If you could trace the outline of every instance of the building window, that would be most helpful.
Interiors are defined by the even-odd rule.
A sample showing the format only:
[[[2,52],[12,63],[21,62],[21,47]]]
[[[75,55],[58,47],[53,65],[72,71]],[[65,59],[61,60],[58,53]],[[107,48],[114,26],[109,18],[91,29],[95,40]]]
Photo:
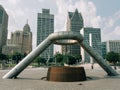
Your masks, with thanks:
[[[3,12],[4,11],[0,9],[0,24],[2,24]]]

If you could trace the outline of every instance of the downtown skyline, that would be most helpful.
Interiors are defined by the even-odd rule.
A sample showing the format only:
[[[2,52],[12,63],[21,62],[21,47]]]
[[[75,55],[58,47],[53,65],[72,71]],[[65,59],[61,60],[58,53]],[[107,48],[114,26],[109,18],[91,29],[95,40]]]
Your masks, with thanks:
[[[55,24],[54,28],[55,32],[60,31],[65,31],[66,29],[67,14],[70,10],[70,12],[75,11],[76,7],[80,13],[81,11],[82,17],[83,15],[84,23],[85,27],[92,27],[101,28],[102,40],[102,41],[111,40],[119,40],[120,34],[120,7],[119,5],[120,1],[118,0],[116,0],[116,2],[113,0],[105,0],[107,1],[102,0],[98,1],[94,0],[66,0],[68,1],[62,0],[51,0],[47,1],[43,0],[21,0],[0,0],[0,3],[4,8],[8,14],[9,15],[8,28],[8,38],[10,37],[10,33],[15,31],[16,30],[22,30],[22,26],[26,23],[26,19],[30,20],[29,21],[29,24],[33,33],[33,40],[35,40],[33,44],[33,48],[36,47],[37,23],[37,13],[42,12],[42,8],[50,9],[52,15],[53,13],[55,17]]]

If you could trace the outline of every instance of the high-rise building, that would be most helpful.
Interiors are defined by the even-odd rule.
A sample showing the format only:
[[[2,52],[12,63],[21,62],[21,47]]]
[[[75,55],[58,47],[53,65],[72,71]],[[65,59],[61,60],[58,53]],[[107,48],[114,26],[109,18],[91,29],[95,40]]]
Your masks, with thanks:
[[[18,52],[23,54],[27,54],[32,51],[32,32],[30,30],[30,26],[27,24],[29,23],[25,24],[24,28],[23,26],[23,32],[22,30],[18,30],[16,31],[11,33],[11,39],[7,41],[9,41],[8,45],[4,45],[2,52],[5,54],[13,54],[14,52]]]
[[[109,40],[105,42],[103,42],[104,47],[106,47],[106,51],[103,51],[106,55],[107,53],[112,51],[116,53],[120,53],[120,40]]]
[[[22,52],[21,49],[22,48],[21,45],[9,44],[8,45],[4,45],[2,48],[2,53],[6,55],[13,55],[11,54],[18,52],[16,53],[21,53]]]
[[[80,31],[83,27],[84,26],[83,23],[84,25],[83,20],[81,13],[80,14],[76,8],[75,12],[68,12],[67,23],[67,31],[71,31],[75,32],[80,33]],[[75,45],[62,45],[62,53],[65,54],[78,55],[82,54],[79,52],[81,52],[80,47],[80,46],[81,45],[77,44]]]
[[[0,52],[1,54],[3,45],[6,45],[7,39],[7,35],[8,31],[7,27],[8,29],[8,16],[4,8],[0,5]]]
[[[22,46],[22,53],[26,53],[26,54],[32,51],[32,33],[30,29],[30,26],[27,24],[29,23],[25,24],[25,26],[23,28],[23,33]]]
[[[10,38],[8,44],[3,46],[2,49],[2,53],[8,55],[12,55],[14,53],[19,52],[17,53],[22,53],[22,38],[23,34],[22,31],[18,30],[19,31],[12,32],[11,35],[11,40]]]
[[[45,38],[49,36],[49,34],[53,33],[54,31],[54,15],[52,14],[50,14],[50,10],[48,9],[42,9],[42,13],[38,13],[37,18],[37,45],[39,45]],[[53,45],[50,45],[41,55],[41,57],[46,58],[52,58],[53,56],[53,50],[54,52],[53,47]]]
[[[107,51],[106,48],[107,50],[106,46],[106,42],[102,42],[102,56],[105,60],[106,57]]]
[[[11,44],[20,45],[22,46],[23,35],[23,31],[19,30],[15,30],[17,31],[11,33]]]
[[[82,34],[84,38],[83,42],[87,43],[89,45],[97,52],[102,56],[102,48],[101,37],[101,33],[100,28],[95,28],[85,27],[87,28],[83,28],[81,31],[81,35]],[[91,62],[90,58],[91,59],[93,59],[89,57],[91,56],[82,48],[81,47],[82,60],[85,62]]]

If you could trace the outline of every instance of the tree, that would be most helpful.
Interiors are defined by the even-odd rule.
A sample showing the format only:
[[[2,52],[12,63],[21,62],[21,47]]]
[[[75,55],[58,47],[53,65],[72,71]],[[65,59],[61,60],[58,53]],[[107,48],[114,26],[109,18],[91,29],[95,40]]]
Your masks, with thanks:
[[[108,54],[107,52],[106,59],[106,60],[110,62],[111,63],[115,63],[119,61],[119,54],[114,52],[109,52]]]
[[[68,63],[69,65],[76,64],[77,63],[77,59],[73,56],[72,55],[68,55]]]
[[[118,53],[119,57],[119,61],[117,62],[120,62],[120,53]]]
[[[46,64],[46,59],[39,56],[39,57],[36,58],[35,61],[38,65],[39,67],[41,62],[41,64]]]
[[[54,60],[55,58],[56,62],[61,63],[66,63],[72,65],[72,64],[76,64],[76,63],[81,61],[82,57],[81,55],[63,55],[59,53],[56,53],[54,57]]]
[[[57,61],[55,62],[61,63],[63,60],[63,55],[59,53],[56,53],[54,57],[54,59]]]
[[[0,61],[4,61],[3,60],[7,61],[9,59],[7,55],[0,53]]]
[[[77,58],[76,60],[75,56],[71,55],[64,55],[63,58],[63,62],[69,64],[70,65],[78,63],[77,62]]]
[[[23,56],[24,55],[18,52],[15,52],[12,56],[12,60],[14,60],[17,65],[21,59],[22,61]]]
[[[75,59],[79,61],[77,62],[81,62],[82,58],[82,56],[80,55],[74,55]]]

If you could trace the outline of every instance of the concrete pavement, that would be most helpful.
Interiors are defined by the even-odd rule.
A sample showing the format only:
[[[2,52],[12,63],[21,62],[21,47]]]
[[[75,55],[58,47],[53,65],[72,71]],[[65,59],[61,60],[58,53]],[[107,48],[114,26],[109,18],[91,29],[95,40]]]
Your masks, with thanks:
[[[91,67],[90,66],[89,64],[87,65],[83,65],[85,68],[86,74],[88,78],[87,81],[79,82],[54,82],[43,80],[41,80],[41,78],[46,76],[47,74],[47,68],[33,68],[25,69],[18,77],[18,79],[2,79],[2,75],[3,76],[9,71],[7,70],[0,70],[0,90],[119,90],[120,88],[120,76],[116,76],[108,77],[106,73],[107,72],[103,72],[105,71],[103,70],[97,65],[95,65],[93,70],[89,68]],[[120,75],[120,69],[117,69],[117,71]]]

